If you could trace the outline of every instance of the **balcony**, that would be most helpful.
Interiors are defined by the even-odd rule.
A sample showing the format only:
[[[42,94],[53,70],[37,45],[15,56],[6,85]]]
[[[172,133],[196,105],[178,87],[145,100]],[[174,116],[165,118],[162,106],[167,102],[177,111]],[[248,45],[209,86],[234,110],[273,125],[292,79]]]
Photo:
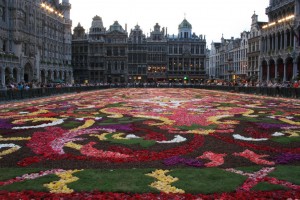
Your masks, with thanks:
[[[0,53],[0,59],[1,63],[19,63],[19,58],[16,56],[12,54],[5,54],[1,53],[3,54]]]

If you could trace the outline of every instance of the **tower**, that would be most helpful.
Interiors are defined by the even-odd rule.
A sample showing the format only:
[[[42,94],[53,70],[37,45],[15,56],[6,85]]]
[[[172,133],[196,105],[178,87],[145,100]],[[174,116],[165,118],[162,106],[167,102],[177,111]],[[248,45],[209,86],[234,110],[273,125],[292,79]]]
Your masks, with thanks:
[[[70,19],[70,15],[71,5],[69,2],[69,0],[62,0],[62,9],[64,14],[64,18],[69,19]]]
[[[192,26],[185,18],[180,25],[178,27],[178,37],[181,38],[191,38],[192,34]]]

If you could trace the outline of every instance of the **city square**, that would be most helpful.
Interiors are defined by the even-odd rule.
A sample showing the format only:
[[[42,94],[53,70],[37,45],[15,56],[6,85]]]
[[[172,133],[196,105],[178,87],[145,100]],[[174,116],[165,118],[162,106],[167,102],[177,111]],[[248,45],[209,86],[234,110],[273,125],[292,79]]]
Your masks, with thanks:
[[[0,0],[0,199],[165,199],[300,199],[300,0],[215,0],[196,2],[175,0],[171,2],[156,0],[150,2],[114,0],[103,2],[95,0],[80,1],[64,0]]]

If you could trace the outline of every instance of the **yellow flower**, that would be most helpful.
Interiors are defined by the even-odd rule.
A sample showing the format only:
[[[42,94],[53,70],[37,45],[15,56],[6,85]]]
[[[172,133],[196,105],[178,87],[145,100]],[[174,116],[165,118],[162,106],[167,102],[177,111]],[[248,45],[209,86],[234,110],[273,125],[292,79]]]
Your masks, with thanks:
[[[149,174],[147,174],[145,175],[153,177],[159,180],[154,182],[150,185],[150,186],[159,190],[166,193],[178,193],[182,194],[186,192],[185,191],[181,189],[179,189],[175,187],[170,185],[170,184],[179,180],[178,178],[175,178],[169,175],[167,177],[166,173],[171,172],[168,170],[157,170]]]
[[[81,129],[85,129],[90,127],[96,122],[94,120],[90,119],[88,120],[86,120],[84,125],[80,126],[76,128],[72,129],[72,131],[80,130]]]
[[[73,173],[75,173],[83,170],[67,170],[69,171],[59,172],[55,174],[61,178],[59,181],[55,181],[48,184],[44,184],[45,187],[49,188],[51,193],[70,193],[74,192],[74,190],[67,187],[67,184],[79,180],[79,178],[73,176]]]

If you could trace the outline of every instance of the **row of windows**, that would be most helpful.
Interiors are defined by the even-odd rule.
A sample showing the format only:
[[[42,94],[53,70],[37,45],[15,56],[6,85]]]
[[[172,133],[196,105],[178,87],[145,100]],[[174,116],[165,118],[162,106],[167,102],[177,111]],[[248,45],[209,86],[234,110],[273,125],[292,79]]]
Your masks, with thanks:
[[[183,53],[183,49],[184,47],[184,51],[188,51],[192,53],[190,54],[204,54],[204,45],[198,46],[200,45],[193,45],[190,47],[185,47],[182,45],[176,46],[178,45],[173,45],[175,46],[169,46],[169,53],[172,54],[181,54]]]
[[[162,52],[167,53],[166,51],[166,47],[164,46],[147,46],[149,47],[143,46],[128,46],[128,50],[133,51],[131,50],[144,51],[148,50],[148,52]],[[203,45],[199,46],[191,46],[190,50],[185,48],[185,52],[187,50],[191,52],[193,54],[203,54],[205,53],[205,49]],[[182,45],[180,46],[169,46],[169,53],[172,54],[182,54],[183,52],[183,47]],[[88,53],[88,46],[74,46],[73,48],[73,52],[76,53]],[[104,49],[104,47],[100,45],[101,46],[90,46],[90,53],[103,53]],[[106,47],[107,51],[111,49],[111,47]],[[121,51],[125,51],[125,49],[123,46],[123,50],[121,47]],[[113,47],[113,49],[117,49],[119,47]]]

